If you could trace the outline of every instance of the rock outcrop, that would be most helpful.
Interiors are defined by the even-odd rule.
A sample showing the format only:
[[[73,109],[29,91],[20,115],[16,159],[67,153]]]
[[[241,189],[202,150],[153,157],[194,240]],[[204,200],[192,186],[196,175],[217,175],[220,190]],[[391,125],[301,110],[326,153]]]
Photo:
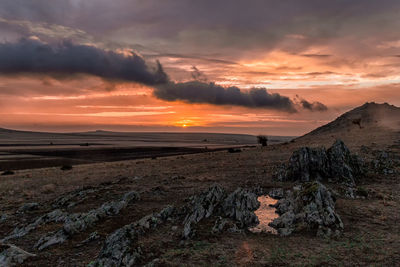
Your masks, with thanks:
[[[371,161],[370,166],[371,164],[371,169],[376,173],[385,175],[392,174],[396,173],[395,168],[395,163],[388,152],[384,151],[378,151],[378,152],[375,159]]]
[[[102,206],[98,208],[85,213],[69,214],[65,217],[63,228],[55,232],[51,232],[42,237],[35,245],[35,248],[41,250],[46,248],[52,245],[64,242],[66,240],[73,235],[84,231],[106,217],[116,215],[131,202],[139,199],[139,193],[132,191],[125,194],[120,201],[115,201],[103,204]]]
[[[89,265],[94,267],[113,266],[122,266],[126,267],[138,265],[143,252],[138,244],[138,239],[139,235],[144,234],[146,231],[154,228],[166,221],[172,216],[175,210],[173,206],[168,206],[161,211],[161,212],[148,215],[133,223],[125,226],[117,230],[107,237],[100,253],[96,260]]]
[[[330,192],[324,185],[317,181],[305,183],[299,187],[287,192],[286,197],[281,199],[275,205],[276,211],[280,216],[271,222],[269,225],[277,230],[280,235],[285,236],[297,231],[306,230],[304,229],[315,231],[318,236],[325,237],[329,237],[339,235],[343,229],[343,223],[340,217],[335,211],[335,199]]]
[[[218,185],[212,185],[209,189],[202,193],[196,196],[192,197],[188,207],[189,210],[184,221],[184,229],[182,234],[183,238],[189,238],[193,233],[192,225],[196,224],[204,218],[210,217],[216,209],[220,206],[226,195],[224,189]]]
[[[60,223],[60,222],[64,222],[68,214],[59,209],[57,209],[53,211],[41,216],[34,221],[34,222],[22,227],[17,227],[13,230],[11,234],[7,236],[2,240],[3,242],[12,239],[16,238],[20,238],[26,235],[40,226],[43,225],[53,222]]]
[[[58,197],[52,204],[53,208],[69,208],[73,207],[87,199],[89,194],[94,193],[98,191],[97,189],[90,187],[86,187],[88,188],[79,189],[71,192],[65,195]]]
[[[355,186],[355,177],[362,175],[364,171],[363,164],[361,160],[358,156],[351,154],[349,150],[341,140],[336,140],[334,144],[327,150],[323,147],[315,148],[303,147],[293,153],[288,163],[281,166],[275,175],[278,180],[285,181],[296,181],[307,182],[315,180],[321,181],[326,180],[332,182],[342,183],[348,186]]]
[[[260,203],[257,199],[257,195],[251,191],[246,189],[238,188],[225,199],[222,205],[222,211],[224,216],[232,219],[238,223],[240,228],[243,228],[255,225],[259,223],[257,216],[253,212],[260,207]]]
[[[26,203],[19,208],[17,212],[20,213],[28,212],[33,210],[37,210],[39,208],[39,204],[35,202],[31,202],[33,203]]]
[[[219,216],[216,221],[212,231],[215,233],[220,232],[228,227],[230,231],[237,231],[258,224],[258,219],[254,212],[260,205],[257,199],[257,194],[250,190],[239,188],[227,196],[223,189],[218,185],[214,185],[204,192],[194,197],[192,197],[186,217],[184,221],[184,229],[182,235],[184,239],[191,237],[194,233],[193,226],[205,218],[208,218],[212,215]]]
[[[0,242],[0,266],[5,267],[19,266],[27,259],[31,257],[35,257],[36,255],[25,251],[13,245],[9,244],[5,244]]]

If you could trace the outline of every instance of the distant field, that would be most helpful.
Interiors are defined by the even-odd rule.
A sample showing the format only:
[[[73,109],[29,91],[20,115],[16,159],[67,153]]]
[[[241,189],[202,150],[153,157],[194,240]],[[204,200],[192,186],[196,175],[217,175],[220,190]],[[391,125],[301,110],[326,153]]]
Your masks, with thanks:
[[[200,153],[215,150],[226,149],[230,147],[253,146],[257,144],[256,136],[248,135],[204,133],[128,133],[99,131],[82,133],[48,133],[19,131],[0,129],[0,170],[12,170],[38,168],[90,163],[146,158],[150,158],[174,155]],[[275,144],[290,141],[292,137],[271,136],[268,143]]]

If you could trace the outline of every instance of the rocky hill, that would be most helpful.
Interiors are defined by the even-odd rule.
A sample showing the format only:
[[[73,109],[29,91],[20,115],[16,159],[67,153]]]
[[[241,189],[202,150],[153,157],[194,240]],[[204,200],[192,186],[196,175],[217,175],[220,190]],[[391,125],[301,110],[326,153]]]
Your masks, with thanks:
[[[295,142],[298,144],[330,144],[336,139],[341,139],[353,147],[358,147],[362,145],[372,145],[378,146],[383,144],[388,145],[393,145],[388,143],[387,140],[398,140],[397,136],[400,136],[400,108],[386,103],[382,104],[371,102],[358,107],[343,114],[333,121],[316,129],[305,135],[296,139]]]

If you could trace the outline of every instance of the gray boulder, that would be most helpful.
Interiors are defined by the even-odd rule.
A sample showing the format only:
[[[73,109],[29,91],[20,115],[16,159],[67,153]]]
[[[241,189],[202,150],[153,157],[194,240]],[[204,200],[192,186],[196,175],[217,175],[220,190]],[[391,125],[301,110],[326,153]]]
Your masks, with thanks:
[[[280,199],[284,197],[284,190],[281,188],[272,188],[269,192],[268,194],[271,198],[276,199]]]
[[[225,217],[233,219],[238,223],[240,228],[243,228],[256,225],[259,223],[258,218],[253,212],[260,207],[260,203],[257,199],[257,195],[250,191],[242,188],[238,188],[225,199],[222,205],[222,211]]]
[[[31,257],[35,257],[36,255],[25,251],[13,245],[9,244],[5,244],[0,242],[0,266],[5,267],[20,266],[27,259]]]
[[[285,236],[297,231],[300,231],[305,229],[315,231],[318,236],[327,237],[336,235],[340,235],[344,227],[340,217],[335,211],[335,200],[331,193],[324,185],[314,180],[313,182],[305,183],[299,189],[288,192],[286,197],[278,201],[275,205],[276,211],[280,216],[270,223],[269,225],[277,230],[279,234]]]
[[[1,223],[5,222],[8,218],[7,214],[2,214],[0,217],[0,223]]]
[[[396,173],[395,168],[395,163],[389,153],[385,151],[378,151],[378,153],[376,153],[376,157],[371,163],[371,169],[376,173],[385,175],[392,174]]]
[[[127,225],[112,233],[110,236],[108,236],[98,257],[90,266],[100,267],[107,266],[125,266],[127,267],[137,265],[143,253],[137,243],[138,239],[138,233],[133,225]]]
[[[212,185],[209,189],[202,193],[196,196],[192,197],[192,198],[188,206],[189,210],[184,221],[184,229],[182,235],[185,239],[189,237],[193,234],[192,227],[193,224],[196,224],[204,218],[210,217],[216,209],[217,209],[224,199],[226,195],[224,189],[218,185]]]
[[[227,229],[232,232],[237,232],[248,227],[256,225],[259,223],[257,216],[253,212],[259,208],[260,204],[257,199],[257,193],[261,190],[256,188],[252,190],[239,188],[232,193],[226,196],[224,189],[218,185],[214,185],[201,194],[200,194],[191,198],[191,202],[188,204],[182,237],[186,239],[194,235],[193,226],[198,223],[203,219],[212,216],[219,216],[216,221],[212,231],[213,233],[217,233]]]
[[[133,223],[125,226],[117,230],[107,237],[98,257],[90,266],[96,267],[111,266],[120,266],[122,267],[137,266],[142,256],[142,251],[137,241],[139,236],[148,230],[156,227],[170,218],[175,211],[174,207],[168,206],[161,211],[161,212],[148,215]]]
[[[37,210],[39,208],[39,204],[35,202],[31,203],[26,203],[19,208],[17,212],[19,213],[23,213],[28,211]]]
[[[336,140],[334,144],[327,150],[324,147],[316,148],[303,147],[293,153],[289,160],[289,162],[279,167],[274,176],[279,180],[284,181],[294,181],[307,182],[315,180],[320,181],[326,181],[342,183],[348,186],[355,186],[355,177],[362,175],[364,171],[363,163],[359,157],[350,153],[349,149],[346,146],[341,140]]]

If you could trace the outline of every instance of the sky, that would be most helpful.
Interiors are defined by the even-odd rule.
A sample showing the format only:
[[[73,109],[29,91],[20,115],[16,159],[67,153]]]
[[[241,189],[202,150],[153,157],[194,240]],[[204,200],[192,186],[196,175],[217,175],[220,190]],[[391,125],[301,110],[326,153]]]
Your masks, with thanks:
[[[190,1],[182,0],[36,0],[0,0],[0,127],[24,130],[70,132],[94,130],[131,131],[218,132],[293,136],[303,134],[334,119],[343,113],[367,102],[390,103],[400,107],[400,1],[396,0],[233,0],[229,1],[215,0]]]

